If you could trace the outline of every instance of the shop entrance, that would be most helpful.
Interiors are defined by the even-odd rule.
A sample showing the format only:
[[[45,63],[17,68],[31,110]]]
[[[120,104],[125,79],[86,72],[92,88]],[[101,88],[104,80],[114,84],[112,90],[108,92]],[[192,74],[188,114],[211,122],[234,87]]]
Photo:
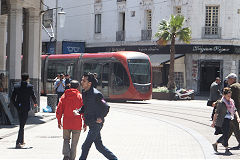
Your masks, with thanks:
[[[222,63],[221,61],[202,61],[200,64],[200,94],[209,94],[211,82],[215,81],[215,78],[218,77],[222,78],[222,73],[221,69]]]

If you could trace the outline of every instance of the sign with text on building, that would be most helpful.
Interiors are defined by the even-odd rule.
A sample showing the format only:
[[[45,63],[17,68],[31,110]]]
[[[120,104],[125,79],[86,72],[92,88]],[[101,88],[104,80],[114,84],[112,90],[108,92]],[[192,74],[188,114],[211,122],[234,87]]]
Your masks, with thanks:
[[[62,44],[62,52],[63,54],[78,53],[84,53],[85,51],[85,43],[83,42],[77,42],[63,41]]]
[[[195,53],[200,54],[240,54],[240,46],[230,45],[196,45],[190,44],[192,45],[177,45],[175,46],[176,52],[176,54],[191,54]],[[120,46],[100,47],[96,47],[86,48],[86,52],[92,53],[99,52],[107,52],[126,51],[137,51],[142,52],[148,54],[170,54],[170,45],[163,46],[155,45],[138,45],[136,46]]]

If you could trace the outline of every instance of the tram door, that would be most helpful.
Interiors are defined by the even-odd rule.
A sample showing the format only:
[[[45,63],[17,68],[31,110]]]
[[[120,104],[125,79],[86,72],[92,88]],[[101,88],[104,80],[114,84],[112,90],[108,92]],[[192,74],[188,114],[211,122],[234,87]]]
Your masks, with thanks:
[[[102,93],[104,97],[108,97],[109,95],[109,67],[109,63],[98,63],[94,61],[92,62],[88,62],[84,63],[83,67],[83,71],[86,72],[96,73],[96,79],[98,80],[97,89],[102,92]]]
[[[108,97],[109,95],[109,75],[110,71],[109,67],[109,63],[106,63],[102,65],[102,70],[101,74],[100,78],[101,76],[101,81],[100,85],[102,93],[104,96],[104,97]]]

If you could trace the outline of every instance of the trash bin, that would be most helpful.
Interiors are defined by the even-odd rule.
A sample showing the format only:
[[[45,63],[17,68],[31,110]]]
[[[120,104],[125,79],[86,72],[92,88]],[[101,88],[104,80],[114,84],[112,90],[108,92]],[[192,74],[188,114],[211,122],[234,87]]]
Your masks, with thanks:
[[[52,109],[52,113],[54,113],[57,105],[57,101],[58,95],[56,94],[47,94],[47,105],[51,107]]]

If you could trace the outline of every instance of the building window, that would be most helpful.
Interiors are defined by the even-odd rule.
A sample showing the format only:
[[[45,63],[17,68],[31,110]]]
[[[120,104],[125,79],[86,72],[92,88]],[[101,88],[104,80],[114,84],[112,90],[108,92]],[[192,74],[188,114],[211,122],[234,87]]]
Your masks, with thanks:
[[[205,23],[205,27],[206,27],[210,28],[205,30],[205,34],[211,34],[215,35],[218,34],[219,13],[219,7],[217,6],[206,6],[206,12]]]
[[[174,9],[174,14],[181,14],[181,6],[175,6]]]
[[[47,28],[51,28],[53,20],[53,10],[49,10],[45,11],[45,13],[43,14],[43,18],[42,22],[44,27]]]
[[[119,31],[125,31],[125,12],[121,12],[120,14],[119,12]]]
[[[182,72],[174,72],[175,75],[175,79],[176,87],[180,89],[180,88],[184,88],[184,73]]]
[[[101,0],[95,0],[95,3],[101,3]]]
[[[141,31],[141,40],[151,40],[152,36],[152,11],[150,10],[146,10],[145,13],[145,23],[144,30]]]
[[[95,33],[101,33],[101,14],[96,14],[95,17]]]
[[[125,12],[120,12],[119,15],[118,32],[117,30],[116,35],[116,41],[124,41],[125,39]]]
[[[147,26],[147,30],[151,30],[152,28],[152,24],[151,26],[152,22],[151,24],[152,20],[152,11],[150,10],[146,10],[146,20]]]

